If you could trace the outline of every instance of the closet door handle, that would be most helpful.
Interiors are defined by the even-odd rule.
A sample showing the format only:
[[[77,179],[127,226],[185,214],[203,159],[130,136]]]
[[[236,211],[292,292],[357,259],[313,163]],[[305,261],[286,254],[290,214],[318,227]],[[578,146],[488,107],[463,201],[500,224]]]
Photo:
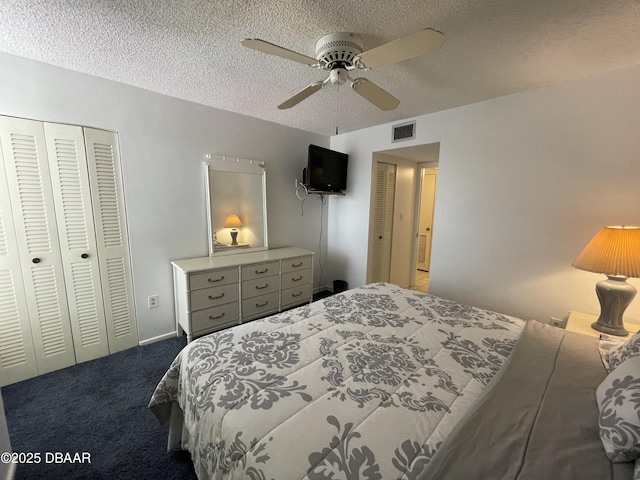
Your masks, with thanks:
[[[32,263],[36,264],[41,262],[41,259],[36,257],[37,258],[33,258],[32,261]]]
[[[81,258],[85,259],[88,258],[89,258],[89,254],[85,253],[83,253],[82,255],[81,253]]]

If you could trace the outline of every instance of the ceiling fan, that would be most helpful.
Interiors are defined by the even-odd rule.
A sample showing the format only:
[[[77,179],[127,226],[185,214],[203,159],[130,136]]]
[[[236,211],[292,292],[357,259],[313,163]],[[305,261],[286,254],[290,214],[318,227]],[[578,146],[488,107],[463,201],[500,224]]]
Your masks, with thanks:
[[[322,37],[316,42],[316,59],[259,39],[242,39],[241,44],[246,47],[300,63],[329,72],[329,76],[324,80],[312,83],[278,106],[279,110],[291,108],[329,84],[336,85],[348,84],[354,91],[383,111],[394,110],[401,102],[388,92],[366,78],[350,78],[349,72],[356,69],[365,70],[395,63],[440,50],[444,42],[444,34],[432,29],[425,29],[366,51],[362,39],[353,33],[343,32],[329,34]]]

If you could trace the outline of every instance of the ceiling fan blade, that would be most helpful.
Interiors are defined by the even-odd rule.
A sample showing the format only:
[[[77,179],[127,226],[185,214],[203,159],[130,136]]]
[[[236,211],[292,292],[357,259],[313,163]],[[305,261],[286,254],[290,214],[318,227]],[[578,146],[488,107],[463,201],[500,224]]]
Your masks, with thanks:
[[[400,101],[389,93],[374,83],[364,78],[358,78],[353,81],[351,87],[354,91],[379,108],[384,111],[394,110],[399,105]]]
[[[297,62],[308,65],[315,65],[319,62],[315,59],[274,44],[258,39],[244,39],[240,42],[243,46],[249,48]]]
[[[360,64],[367,68],[371,68],[395,63],[419,56],[435,52],[441,48],[444,43],[444,36],[442,33],[432,29],[425,29],[366,51],[358,56]]]
[[[282,110],[291,108],[318,91],[323,87],[325,82],[319,81],[309,85],[289,99],[282,103],[277,108]]]

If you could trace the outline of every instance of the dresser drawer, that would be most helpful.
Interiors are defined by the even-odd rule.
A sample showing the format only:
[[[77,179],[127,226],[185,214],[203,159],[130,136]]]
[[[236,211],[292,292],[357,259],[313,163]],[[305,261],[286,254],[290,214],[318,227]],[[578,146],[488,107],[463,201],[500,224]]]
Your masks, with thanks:
[[[237,301],[239,297],[239,288],[237,283],[209,288],[190,292],[190,297],[191,303],[190,305],[192,313],[194,311],[221,305],[235,301]]]
[[[238,268],[231,268],[233,269],[215,270],[203,273],[191,274],[189,277],[189,286],[190,290],[195,290],[217,286],[227,285],[233,283],[237,283],[239,279],[239,275]]]
[[[312,256],[304,256],[302,257],[298,257],[287,259],[282,260],[282,273],[290,272],[299,270],[310,269],[312,262]]]
[[[196,333],[204,331],[213,331],[229,325],[239,323],[239,302],[234,302],[228,304],[195,312],[191,315],[191,323],[192,333]]]
[[[282,298],[281,302],[283,308],[289,307],[297,304],[308,303],[311,299],[311,284],[308,283],[306,284],[282,290]]]
[[[242,279],[243,281],[266,277],[279,274],[279,262],[275,262],[263,263],[260,264],[246,265],[242,267]]]
[[[266,315],[275,312],[279,311],[279,292],[276,292],[248,299],[242,301],[242,314],[243,322],[253,318]]]
[[[311,269],[304,269],[306,270],[295,271],[286,273],[282,275],[282,288],[284,289],[308,283],[311,283]]]
[[[241,294],[243,300],[257,296],[279,291],[280,285],[280,277],[277,275],[245,281],[242,282],[242,289]]]

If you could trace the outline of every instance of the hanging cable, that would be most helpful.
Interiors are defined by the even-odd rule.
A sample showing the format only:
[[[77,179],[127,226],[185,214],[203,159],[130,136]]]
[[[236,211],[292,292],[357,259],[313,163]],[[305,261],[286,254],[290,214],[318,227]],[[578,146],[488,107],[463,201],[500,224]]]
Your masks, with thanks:
[[[323,194],[320,194],[321,204],[320,230],[319,240],[318,244],[319,258],[318,258],[320,274],[318,284],[320,287],[322,284],[323,271],[322,266],[322,246],[323,226],[324,206],[325,202],[325,198]]]

